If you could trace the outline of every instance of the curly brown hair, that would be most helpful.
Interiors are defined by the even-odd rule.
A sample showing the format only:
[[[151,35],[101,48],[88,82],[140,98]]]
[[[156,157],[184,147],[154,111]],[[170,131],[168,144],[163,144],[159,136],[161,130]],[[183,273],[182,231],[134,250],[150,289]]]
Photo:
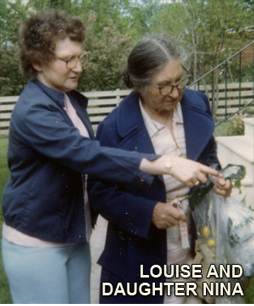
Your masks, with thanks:
[[[55,9],[48,9],[46,10],[40,11],[33,14],[28,18],[20,28],[19,32],[20,36],[19,49],[19,53],[20,65],[23,75],[30,79],[37,77],[37,72],[32,65],[34,64],[48,63],[56,58],[54,52],[56,40],[60,39],[70,38],[70,40],[82,43],[85,38],[85,25],[81,18],[72,16],[63,10]]]

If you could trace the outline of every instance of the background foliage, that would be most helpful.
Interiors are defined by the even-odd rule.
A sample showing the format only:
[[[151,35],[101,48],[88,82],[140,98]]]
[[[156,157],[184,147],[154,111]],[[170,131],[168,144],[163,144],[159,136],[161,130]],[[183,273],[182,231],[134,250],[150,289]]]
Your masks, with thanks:
[[[188,0],[163,2],[158,0],[37,0],[14,0],[10,1],[1,0],[0,7],[0,96],[19,95],[27,82],[19,71],[17,55],[18,31],[19,26],[27,16],[37,10],[55,7],[63,9],[74,15],[78,15],[87,22],[88,30],[85,49],[91,51],[91,59],[80,80],[79,89],[83,91],[102,90],[113,90],[117,88],[124,88],[121,78],[121,73],[124,67],[129,51],[139,38],[145,35],[157,34],[170,37],[182,45],[188,53],[188,66],[196,79],[220,62],[237,51],[253,39],[253,16],[254,4],[253,0],[211,0],[207,1],[201,0]],[[232,74],[234,79],[234,63],[232,63]],[[247,75],[252,75],[247,71]]]

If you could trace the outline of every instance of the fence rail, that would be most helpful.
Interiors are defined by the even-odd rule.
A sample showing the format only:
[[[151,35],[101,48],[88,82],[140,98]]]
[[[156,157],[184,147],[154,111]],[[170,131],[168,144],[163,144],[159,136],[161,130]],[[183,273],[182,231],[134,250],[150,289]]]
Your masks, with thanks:
[[[243,48],[219,64],[211,70],[196,80],[189,86],[193,86],[199,90],[200,84],[211,84],[212,90],[209,96],[211,104],[212,113],[217,126],[227,120],[235,114],[243,112],[245,108],[249,108],[253,107],[254,98],[252,94],[252,100],[250,97],[247,104],[242,105],[242,101],[249,98],[245,96],[242,97],[242,84],[249,82],[254,82],[253,74],[254,56],[254,40],[247,45]],[[228,109],[228,97],[228,83],[232,83],[237,82],[238,86],[235,87],[238,92],[238,96],[236,100],[240,102],[236,104],[237,101],[232,102],[229,106],[229,112]],[[225,86],[225,92],[224,107],[221,106],[222,101],[220,101],[218,85],[220,84],[224,84],[220,86]],[[245,54],[248,54],[248,61],[246,62]],[[231,113],[233,106],[235,106],[235,112]],[[224,108],[224,112],[217,109],[219,108]]]
[[[241,107],[253,101],[254,91],[253,82],[241,83],[241,87],[239,90],[239,83],[226,84],[227,86],[225,89],[225,84],[219,84],[217,93],[218,101],[217,117],[223,119],[237,111]],[[101,121],[116,107],[117,107],[121,100],[131,92],[131,90],[120,90],[118,89],[114,91],[86,92],[81,93],[89,98],[88,109],[88,113],[94,130],[96,130],[99,123]],[[11,97],[0,97],[0,135],[8,135],[8,131],[10,123],[11,113],[19,97],[20,96],[13,96]],[[212,97],[212,85],[199,85],[198,90],[206,93],[211,101]],[[195,88],[193,86],[189,88]]]
[[[212,92],[212,85],[199,85],[198,88],[194,84],[188,88],[197,89],[205,93],[208,97],[212,108],[212,104],[217,101],[216,113],[215,120],[222,120],[228,117],[236,112],[241,108],[250,103],[253,102],[254,94],[254,82],[245,82],[240,84],[242,85],[239,88],[239,83],[218,84],[216,91]],[[213,99],[213,95],[216,95],[216,99]],[[252,107],[254,106],[249,106]]]

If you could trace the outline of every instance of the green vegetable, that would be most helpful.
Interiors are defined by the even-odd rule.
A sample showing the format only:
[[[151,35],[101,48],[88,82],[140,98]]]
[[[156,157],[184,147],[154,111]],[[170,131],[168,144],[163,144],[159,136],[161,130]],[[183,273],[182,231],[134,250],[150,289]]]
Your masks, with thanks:
[[[199,204],[203,199],[208,192],[213,189],[213,188],[215,184],[210,180],[209,180],[204,184],[202,184],[195,189],[193,193],[189,196],[189,202],[191,210],[193,211],[195,210],[195,206]]]
[[[223,175],[224,179],[228,179],[235,184],[234,185],[234,186],[240,189],[241,184],[241,180],[245,177],[246,173],[245,167],[241,165],[239,165],[229,164],[220,171]],[[191,210],[194,211],[196,206],[202,201],[206,194],[210,192],[213,188],[215,184],[212,180],[213,179],[209,179],[205,184],[202,184],[195,188],[193,192],[189,197],[189,202]]]

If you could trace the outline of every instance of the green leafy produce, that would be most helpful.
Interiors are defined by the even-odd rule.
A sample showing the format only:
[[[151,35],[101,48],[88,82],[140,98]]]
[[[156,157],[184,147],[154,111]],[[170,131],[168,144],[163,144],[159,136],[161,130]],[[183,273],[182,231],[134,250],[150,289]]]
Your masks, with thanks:
[[[241,185],[241,180],[245,177],[246,173],[245,167],[241,165],[239,165],[229,164],[220,171],[223,175],[224,179],[228,179],[235,184],[234,185],[234,186],[240,189]],[[194,211],[196,206],[200,203],[207,193],[209,193],[211,189],[212,190],[215,185],[211,177],[205,184],[201,184],[200,186],[196,187],[192,194],[190,195],[189,199],[189,203],[192,211]]]

